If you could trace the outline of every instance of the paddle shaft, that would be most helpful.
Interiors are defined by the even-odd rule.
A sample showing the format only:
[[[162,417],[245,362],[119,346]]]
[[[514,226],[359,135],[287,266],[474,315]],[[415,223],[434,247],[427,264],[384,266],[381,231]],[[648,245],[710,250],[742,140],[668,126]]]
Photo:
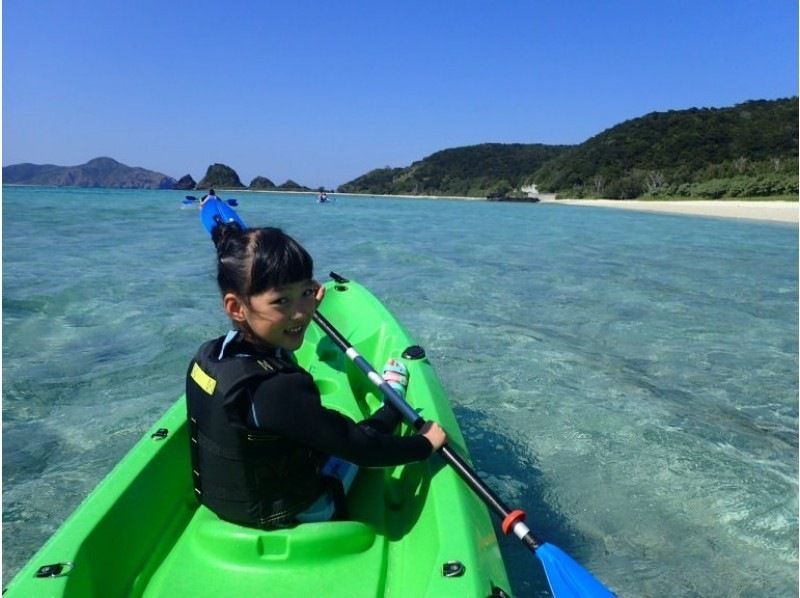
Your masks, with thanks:
[[[456,472],[473,491],[504,523],[504,532],[513,531],[531,551],[535,552],[540,543],[521,520],[524,515],[521,511],[509,509],[501,499],[479,477],[466,461],[446,444],[439,451],[442,457]],[[401,414],[406,421],[419,431],[426,422],[382,377],[357,351],[349,342],[318,310],[314,315],[314,321],[334,342],[358,368],[362,370],[383,393],[386,398]],[[507,530],[505,522],[509,522]]]

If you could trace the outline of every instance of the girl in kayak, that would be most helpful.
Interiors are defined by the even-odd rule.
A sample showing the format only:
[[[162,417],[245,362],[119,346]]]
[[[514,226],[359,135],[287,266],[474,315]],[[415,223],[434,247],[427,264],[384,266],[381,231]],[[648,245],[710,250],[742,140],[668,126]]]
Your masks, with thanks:
[[[198,499],[224,520],[265,528],[284,527],[298,522],[331,518],[334,502],[338,517],[345,515],[343,477],[352,481],[356,466],[372,467],[393,466],[426,459],[446,442],[445,432],[435,422],[412,437],[392,434],[402,418],[388,402],[369,418],[358,423],[322,405],[320,394],[311,376],[293,361],[292,352],[300,347],[315,310],[324,297],[324,289],[313,280],[313,260],[304,248],[278,228],[241,229],[236,223],[219,225],[212,236],[217,248],[217,278],[224,310],[235,328],[229,334],[203,344],[189,366],[186,391],[191,441],[194,487]],[[390,359],[383,376],[403,395],[408,376],[402,364]]]

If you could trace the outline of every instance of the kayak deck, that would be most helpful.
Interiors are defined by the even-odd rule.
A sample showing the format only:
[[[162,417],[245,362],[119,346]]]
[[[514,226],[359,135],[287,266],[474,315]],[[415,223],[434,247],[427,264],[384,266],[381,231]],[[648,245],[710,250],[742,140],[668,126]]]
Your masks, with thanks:
[[[185,402],[182,396],[93,492],[10,584],[4,598],[19,596],[257,596],[261,595],[388,596],[490,596],[495,586],[507,591],[509,586],[488,510],[439,458],[392,468],[361,469],[348,496],[349,521],[302,524],[290,529],[265,531],[227,523],[196,502],[191,482]],[[357,283],[329,283],[321,311],[373,365],[378,367],[414,343],[378,300]],[[325,404],[359,421],[381,406],[381,401],[367,379],[316,326],[310,328],[297,359],[313,375]],[[426,359],[404,360],[409,370],[408,400],[425,418],[439,421],[448,431],[450,445],[465,456],[464,441],[435,372]],[[40,566],[67,563],[61,576],[36,578]],[[442,567],[453,561],[464,567],[460,575],[445,577]]]

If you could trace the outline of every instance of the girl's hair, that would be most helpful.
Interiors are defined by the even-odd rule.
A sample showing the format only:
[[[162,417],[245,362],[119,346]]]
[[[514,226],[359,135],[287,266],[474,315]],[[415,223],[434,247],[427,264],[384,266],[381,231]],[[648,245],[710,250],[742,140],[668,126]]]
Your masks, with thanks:
[[[267,227],[242,229],[237,223],[218,224],[211,235],[217,249],[217,280],[222,295],[232,292],[246,301],[251,297],[273,288],[293,283],[313,279],[313,260],[309,254],[298,242],[278,228]]]

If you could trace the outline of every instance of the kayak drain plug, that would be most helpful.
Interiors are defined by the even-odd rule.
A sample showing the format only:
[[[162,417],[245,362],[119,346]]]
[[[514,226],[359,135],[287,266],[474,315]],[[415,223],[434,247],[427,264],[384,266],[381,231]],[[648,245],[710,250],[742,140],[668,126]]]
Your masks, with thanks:
[[[405,349],[405,350],[402,354],[403,358],[411,360],[416,360],[423,359],[426,355],[424,348],[418,345],[414,345]]]
[[[48,578],[61,577],[67,575],[73,566],[72,563],[66,562],[64,563],[57,563],[43,566],[38,569],[35,576],[39,578]]]
[[[442,573],[444,577],[460,577],[464,575],[466,567],[459,561],[449,561],[444,563],[442,567]]]

